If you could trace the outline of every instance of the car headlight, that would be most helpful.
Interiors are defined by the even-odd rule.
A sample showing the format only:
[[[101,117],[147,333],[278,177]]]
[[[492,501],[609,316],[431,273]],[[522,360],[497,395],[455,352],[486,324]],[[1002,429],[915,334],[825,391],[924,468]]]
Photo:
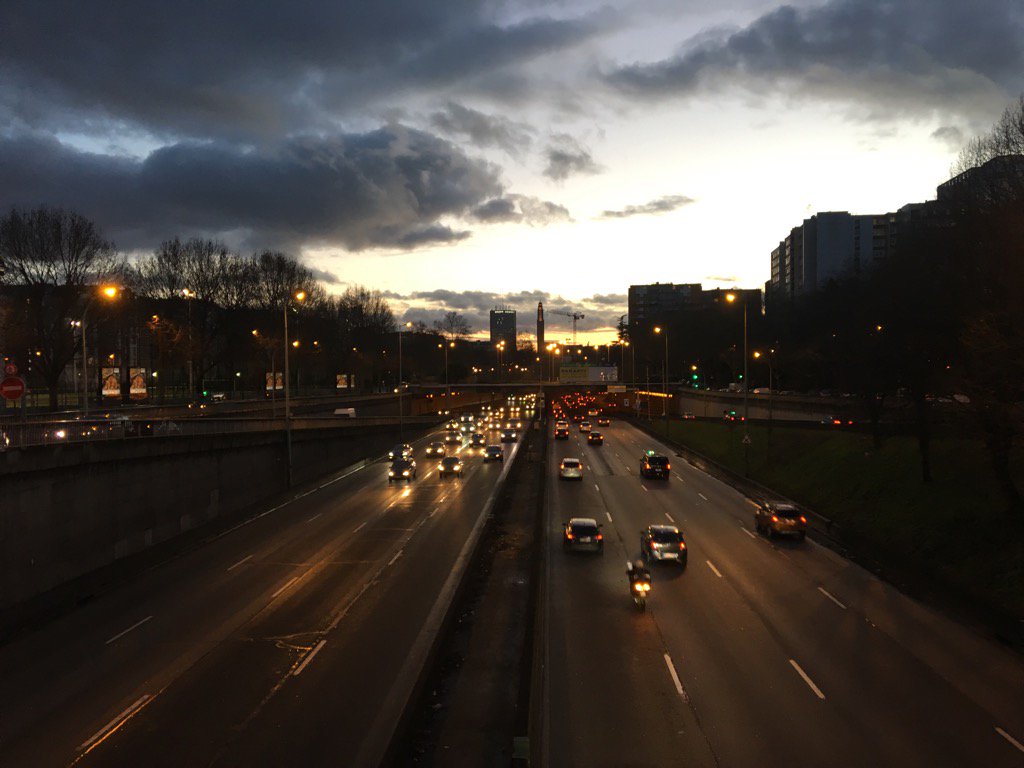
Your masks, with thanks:
[[[389,477],[393,477],[394,475],[394,471],[390,469],[388,473]]]
[[[409,470],[403,470],[403,476],[408,476],[409,474]]]
[[[443,465],[439,463],[437,466],[437,467],[439,470],[443,469]]]

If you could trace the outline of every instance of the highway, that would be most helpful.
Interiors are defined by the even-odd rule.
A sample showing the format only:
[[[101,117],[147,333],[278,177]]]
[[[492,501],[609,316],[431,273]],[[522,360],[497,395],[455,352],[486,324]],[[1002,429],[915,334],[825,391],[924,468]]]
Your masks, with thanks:
[[[752,503],[730,487],[693,468],[660,443],[626,422],[612,421],[603,446],[588,446],[574,423],[568,441],[554,441],[549,455],[541,686],[535,720],[542,766],[567,766],[899,766],[1020,768],[1024,763],[1024,665],[1010,652],[911,600],[857,566],[813,542],[772,541],[754,532]],[[646,614],[635,609],[627,591],[626,561],[639,557],[639,531],[652,523],[675,523],[684,531],[689,551],[688,567],[653,563],[653,587]],[[604,526],[605,554],[561,551],[561,523],[572,516],[594,517]],[[672,458],[670,481],[639,478],[639,456],[650,447]],[[559,481],[557,463],[568,455],[584,459],[583,482]]]
[[[245,523],[101,595],[39,629],[24,634],[0,648],[0,766],[343,765],[377,765],[440,619],[443,600],[454,589],[453,573],[496,490],[498,480],[518,444],[504,446],[506,461],[484,464],[478,454],[468,458],[465,477],[441,479],[422,449],[435,434],[414,444],[420,474],[414,482],[389,485],[383,460],[344,472],[271,505]]]

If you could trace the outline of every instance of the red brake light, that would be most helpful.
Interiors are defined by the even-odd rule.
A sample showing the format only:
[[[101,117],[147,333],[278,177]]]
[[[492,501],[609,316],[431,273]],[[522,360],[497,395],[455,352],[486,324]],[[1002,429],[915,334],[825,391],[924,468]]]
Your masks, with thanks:
[[[800,520],[802,523],[806,523],[807,521],[807,520],[805,516],[802,516],[801,515]]]
[[[603,539],[603,534],[601,534],[599,533],[596,538],[597,538],[598,541],[602,541]]]
[[[567,532],[566,535],[567,539],[573,540],[573,535],[571,532]]]
[[[779,520],[779,519],[777,515],[773,515],[771,519],[773,523],[774,522],[778,522]]]
[[[667,463],[666,466],[666,470],[670,470],[671,469],[671,465]]]

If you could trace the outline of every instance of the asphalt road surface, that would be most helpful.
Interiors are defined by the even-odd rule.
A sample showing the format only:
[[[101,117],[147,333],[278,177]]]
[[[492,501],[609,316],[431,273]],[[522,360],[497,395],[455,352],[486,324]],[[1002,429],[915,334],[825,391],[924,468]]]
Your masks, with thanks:
[[[555,441],[549,458],[543,668],[540,752],[544,766],[787,766],[906,766],[1007,768],[1024,766],[1024,666],[1014,654],[911,600],[857,566],[813,542],[770,541],[754,531],[752,503],[736,491],[696,469],[632,425],[613,421],[603,446],[588,446],[574,424],[568,441]],[[651,523],[675,523],[684,531],[689,550],[688,566],[653,563],[653,590],[645,614],[636,610],[627,592],[626,561],[640,556],[640,531]],[[572,516],[594,517],[604,526],[605,554],[561,551],[561,522]],[[670,481],[639,478],[639,455],[650,447],[665,453],[673,460]],[[583,482],[559,481],[557,463],[567,455],[582,458],[585,468]]]
[[[514,447],[505,445],[506,462],[484,463],[478,453],[467,456],[465,478],[438,478],[435,461],[423,456],[426,440],[415,445],[419,476],[414,482],[388,485],[384,461],[336,477],[197,548],[148,571],[43,627],[0,648],[0,766],[375,765],[386,745],[440,611],[438,598],[453,588],[452,573]]]

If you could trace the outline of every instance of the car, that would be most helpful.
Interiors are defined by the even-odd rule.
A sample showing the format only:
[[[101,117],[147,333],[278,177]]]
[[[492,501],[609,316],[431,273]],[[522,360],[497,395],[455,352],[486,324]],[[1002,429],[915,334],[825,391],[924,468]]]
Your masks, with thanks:
[[[592,549],[599,555],[603,554],[604,543],[601,527],[595,519],[574,517],[563,523],[563,550],[568,551],[575,549]]]
[[[462,436],[460,432],[456,431],[447,431],[444,440],[445,444],[461,444],[462,440]]]
[[[587,439],[587,443],[591,445],[603,445],[604,441],[604,437],[602,433],[594,431],[591,431],[588,435]]]
[[[759,505],[755,511],[755,528],[760,533],[764,533],[770,538],[779,535],[793,535],[802,540],[806,537],[807,517],[793,504],[780,502],[766,502]]]
[[[463,471],[463,464],[460,458],[456,456],[445,456],[438,465],[438,475],[443,478],[449,475],[456,475],[461,478]]]
[[[640,458],[640,476],[651,478],[669,479],[671,467],[668,457],[651,450],[647,450]]]
[[[645,562],[657,561],[661,562],[672,561],[685,568],[687,561],[687,549],[683,534],[676,526],[656,524],[648,526],[645,530],[641,532],[640,541],[641,554]]]
[[[592,429],[592,424],[588,421],[584,421],[579,424],[579,431],[582,433],[590,432]]]
[[[484,462],[495,461],[503,462],[504,453],[502,447],[498,445],[487,445],[484,451],[483,460]]]
[[[413,453],[411,445],[402,443],[395,446],[388,452],[388,459],[393,461],[397,459],[405,459],[411,457]]]
[[[682,414],[682,419],[685,420],[695,420],[695,415],[691,412],[687,411]]]
[[[474,433],[471,437],[471,445],[477,447],[482,447],[486,444],[485,436],[481,433]]]
[[[581,461],[577,458],[573,458],[569,457],[562,460],[559,466],[559,478],[568,480],[571,479],[583,481],[583,469]]]
[[[424,453],[428,456],[444,456],[446,452],[446,448],[444,442],[440,441],[435,441],[428,444]]]
[[[501,442],[514,442],[517,438],[517,433],[513,430],[502,430],[500,438]]]
[[[606,416],[602,416],[597,419],[597,425],[604,427],[610,426],[611,422],[610,418]]]
[[[556,426],[554,433],[554,438],[557,440],[568,440],[569,436],[569,430],[567,426],[562,427]]]
[[[410,458],[396,458],[392,463],[388,472],[388,482],[390,483],[404,479],[409,482],[416,477],[416,463],[414,459]]]
[[[599,415],[599,411],[595,409],[591,409],[587,411],[587,416],[590,417],[596,417]]]

